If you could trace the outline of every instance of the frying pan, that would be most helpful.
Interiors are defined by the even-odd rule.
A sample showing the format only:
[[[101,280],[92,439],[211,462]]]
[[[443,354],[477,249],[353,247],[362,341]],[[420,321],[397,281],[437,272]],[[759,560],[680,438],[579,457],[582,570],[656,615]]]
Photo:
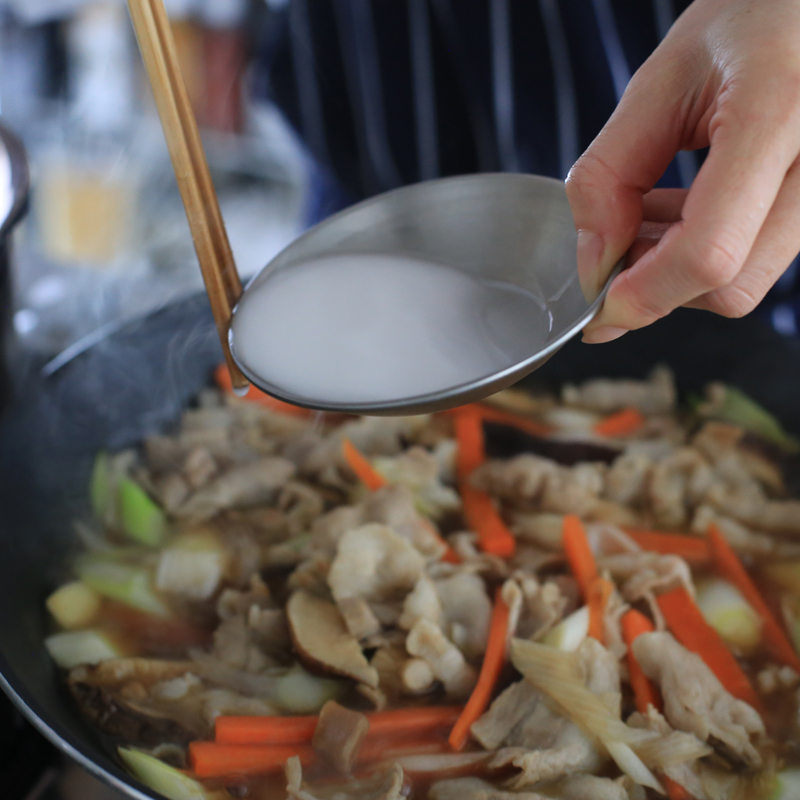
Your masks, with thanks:
[[[205,296],[194,296],[126,325],[70,353],[47,371],[26,369],[0,426],[0,541],[4,558],[0,561],[0,684],[28,718],[53,742],[92,773],[138,800],[157,796],[127,776],[113,759],[113,748],[82,720],[62,686],[41,641],[48,631],[43,600],[65,574],[65,564],[77,546],[70,520],[89,516],[87,488],[94,453],[100,448],[121,448],[173,423],[198,391],[209,382],[211,371],[223,358]],[[709,380],[723,380],[738,386],[779,416],[791,430],[800,434],[800,341],[781,337],[756,318],[732,321],[695,311],[679,311],[655,325],[610,344],[589,346],[573,341],[526,383],[537,388],[604,375],[642,377],[659,361],[673,367],[682,391],[699,389]]]

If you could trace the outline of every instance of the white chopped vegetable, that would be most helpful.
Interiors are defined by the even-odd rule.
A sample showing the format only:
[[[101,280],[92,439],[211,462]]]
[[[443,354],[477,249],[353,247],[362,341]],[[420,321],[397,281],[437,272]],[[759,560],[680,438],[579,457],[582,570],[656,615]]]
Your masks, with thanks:
[[[556,648],[565,652],[574,652],[588,635],[590,614],[588,606],[582,606],[559,623],[547,633],[542,641],[546,645]]]
[[[101,595],[131,606],[145,612],[166,616],[169,612],[165,604],[155,593],[150,572],[146,569],[118,562],[105,556],[83,558],[76,566],[76,570],[81,580]]]
[[[624,773],[640,785],[651,788],[660,793],[666,795],[666,791],[655,776],[629,746],[621,742],[606,742],[606,747],[610,755]]]
[[[647,764],[654,769],[662,769],[699,759],[712,754],[713,748],[703,742],[694,735],[678,731],[674,731],[663,736],[636,746],[637,755]]]
[[[131,774],[142,783],[169,800],[210,800],[222,794],[218,792],[209,792],[197,781],[180,771],[166,764],[155,757],[141,751],[129,748],[119,748],[118,752],[121,759]]]
[[[228,562],[228,556],[218,537],[211,531],[199,531],[183,535],[161,553],[156,574],[156,585],[159,590],[178,594],[193,600],[205,600],[211,597],[218,588]]]
[[[691,734],[679,734],[680,740],[673,734],[662,736],[652,731],[633,728],[625,724],[611,709],[601,696],[594,694],[585,684],[576,655],[546,645],[514,639],[511,646],[511,661],[526,679],[547,696],[564,715],[588,734],[603,744],[620,768],[636,783],[664,792],[650,768],[666,758],[674,765],[680,753],[687,762],[709,753],[708,748]],[[668,753],[662,753],[660,748],[666,748]],[[646,764],[644,758],[653,759]]]
[[[106,635],[100,632],[91,630],[71,631],[55,634],[45,639],[45,646],[56,664],[66,670],[82,664],[96,664],[107,659],[118,658],[122,655],[119,650]]]
[[[653,738],[652,732],[631,728],[614,715],[605,701],[585,686],[576,657],[571,653],[566,653],[546,645],[514,639],[511,646],[511,658],[514,665],[533,685],[551,698],[565,715],[594,737],[604,742],[617,741],[632,745],[638,744]]]
[[[102,603],[102,598],[96,591],[81,581],[75,581],[64,585],[49,596],[46,602],[46,606],[59,626],[67,630],[73,630],[84,627],[90,624],[96,616]]]
[[[775,793],[770,800],[797,800],[800,796],[800,768],[785,769],[778,773],[776,782],[777,784]]]
[[[341,681],[328,679],[312,675],[304,670],[300,665],[296,665],[275,680],[275,691],[272,699],[286,712],[293,714],[308,714],[317,713],[322,706],[328,701],[336,698],[341,694],[342,686]]]
[[[720,578],[710,578],[696,582],[698,606],[707,622],[718,632],[723,640],[734,648],[746,653],[752,652],[758,647],[761,637],[761,619],[734,585]]]

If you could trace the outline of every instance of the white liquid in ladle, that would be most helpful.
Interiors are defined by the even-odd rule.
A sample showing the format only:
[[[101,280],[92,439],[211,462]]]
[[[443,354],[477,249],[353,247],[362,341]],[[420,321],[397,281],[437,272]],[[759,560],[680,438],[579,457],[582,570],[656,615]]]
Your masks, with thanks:
[[[250,287],[239,304],[231,326],[232,347],[239,363],[263,386],[314,404],[358,404],[398,400],[443,391],[487,376],[520,362],[537,351],[548,337],[550,317],[542,302],[531,293],[506,283],[482,281],[453,268],[402,257],[379,255],[330,256],[276,271]]]

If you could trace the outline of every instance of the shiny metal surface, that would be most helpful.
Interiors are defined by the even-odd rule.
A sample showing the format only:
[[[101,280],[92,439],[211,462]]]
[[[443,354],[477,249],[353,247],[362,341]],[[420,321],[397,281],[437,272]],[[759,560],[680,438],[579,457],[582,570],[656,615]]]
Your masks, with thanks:
[[[275,257],[248,285],[244,296],[275,272],[321,256],[351,254],[401,255],[455,267],[477,278],[508,282],[530,292],[542,301],[550,316],[549,333],[543,343],[532,344],[528,356],[503,370],[457,386],[442,386],[439,391],[423,395],[364,403],[339,403],[295,395],[253,373],[237,356],[235,337],[231,336],[232,352],[241,369],[256,386],[288,403],[329,411],[344,411],[372,415],[427,413],[478,400],[512,384],[544,363],[598,313],[608,286],[590,306],[584,297],[577,278],[576,233],[563,182],[539,176],[512,174],[480,174],[423,182],[382,194],[343,211],[310,230]]]

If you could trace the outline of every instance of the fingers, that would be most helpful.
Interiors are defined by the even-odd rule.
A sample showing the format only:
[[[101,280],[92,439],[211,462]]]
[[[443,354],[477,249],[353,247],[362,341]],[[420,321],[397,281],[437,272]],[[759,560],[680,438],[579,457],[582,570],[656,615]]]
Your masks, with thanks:
[[[566,186],[578,234],[578,270],[584,294],[593,299],[605,283],[610,272],[635,239],[642,220],[643,203],[642,196],[649,191],[662,174],[680,147],[683,123],[682,114],[684,93],[691,90],[691,82],[680,75],[681,69],[660,68],[655,57],[634,78],[616,110],[600,134],[571,170]]]
[[[776,200],[741,271],[729,285],[705,294],[689,303],[690,307],[705,309],[729,317],[739,317],[751,312],[761,301],[780,276],[800,252],[800,165],[796,162],[787,174]]]
[[[643,218],[647,221],[659,223],[673,223],[681,220],[683,207],[689,189],[677,188],[668,188],[666,189],[654,189],[643,197]]]
[[[682,219],[665,234],[660,243],[614,281],[600,314],[586,330],[585,341],[607,341],[609,333],[599,330],[611,326],[615,334],[644,326],[698,297],[730,285],[742,268],[774,202],[784,178],[800,147],[799,119],[790,124],[774,125],[769,111],[764,111],[764,99],[754,90],[741,90],[720,109],[712,126],[713,135],[710,152],[683,205]],[[775,103],[775,98],[767,97],[768,103]]]

